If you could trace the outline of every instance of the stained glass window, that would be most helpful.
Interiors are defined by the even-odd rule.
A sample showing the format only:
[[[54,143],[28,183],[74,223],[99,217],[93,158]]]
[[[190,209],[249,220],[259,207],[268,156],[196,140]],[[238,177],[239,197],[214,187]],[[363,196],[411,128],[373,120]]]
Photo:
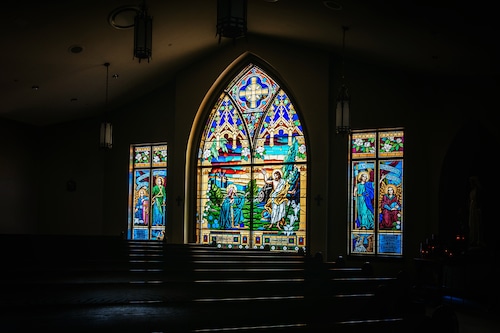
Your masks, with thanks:
[[[403,256],[403,249],[404,205],[403,200],[404,180],[403,176],[404,132],[401,128],[385,130],[361,131],[352,131],[350,139],[350,195],[351,201],[349,219],[349,253],[363,255]]]
[[[143,240],[163,240],[165,236],[167,201],[167,144],[163,143],[152,145],[131,145],[130,150],[129,187],[128,239]]]
[[[204,128],[199,147],[197,175],[197,215],[196,238],[198,243],[215,245],[222,248],[238,249],[257,248],[268,248],[275,251],[297,251],[306,248],[306,214],[307,152],[304,132],[300,118],[286,91],[267,73],[256,64],[249,64],[228,84],[213,107]]]

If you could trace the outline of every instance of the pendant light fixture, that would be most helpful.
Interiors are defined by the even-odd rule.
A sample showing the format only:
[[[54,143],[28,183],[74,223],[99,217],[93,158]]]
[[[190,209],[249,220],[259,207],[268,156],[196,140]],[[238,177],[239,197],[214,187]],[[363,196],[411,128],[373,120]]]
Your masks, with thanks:
[[[247,31],[247,0],[217,0],[217,16],[216,33],[219,37],[219,44],[222,37],[229,38],[236,40],[237,38],[246,37]]]
[[[106,78],[105,99],[104,119],[101,123],[100,132],[100,149],[111,149],[113,141],[112,132],[112,124],[108,118],[108,101],[109,79],[109,69],[110,63],[105,63],[104,65],[106,68]]]
[[[343,26],[343,40],[342,53],[341,76],[341,85],[337,96],[336,105],[336,134],[349,134],[351,130],[350,125],[350,97],[348,89],[345,83],[344,67],[345,49],[345,34],[349,27]]]
[[[142,59],[147,59],[148,64],[150,60],[152,55],[152,17],[148,14],[146,5],[145,1],[144,1],[140,10],[135,17],[134,22],[134,58],[138,58],[140,63]]]

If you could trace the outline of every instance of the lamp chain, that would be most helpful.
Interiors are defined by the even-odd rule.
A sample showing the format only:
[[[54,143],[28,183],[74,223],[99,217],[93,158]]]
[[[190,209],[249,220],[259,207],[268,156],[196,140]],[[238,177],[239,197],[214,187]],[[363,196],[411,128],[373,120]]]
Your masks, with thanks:
[[[105,99],[105,108],[107,109],[108,102],[108,98],[109,82],[109,69],[110,63],[105,63],[104,66],[106,66],[106,82]],[[106,110],[105,111],[106,113]]]
[[[345,75],[345,40],[345,36],[346,32],[349,28],[346,26],[342,26],[343,32],[342,52],[342,74],[341,78],[344,83]]]
[[[348,26],[342,26],[343,32],[342,48],[341,65],[341,82],[340,87],[337,98],[336,113],[336,130],[337,134],[346,134],[350,133],[350,99],[347,88],[345,82],[345,37]]]

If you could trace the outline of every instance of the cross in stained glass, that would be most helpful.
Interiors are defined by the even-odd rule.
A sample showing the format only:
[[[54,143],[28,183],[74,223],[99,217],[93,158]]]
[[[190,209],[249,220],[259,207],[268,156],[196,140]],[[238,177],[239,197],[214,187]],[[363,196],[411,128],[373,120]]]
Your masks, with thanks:
[[[266,87],[264,87],[257,82],[257,77],[253,77],[250,79],[250,83],[246,86],[245,90],[241,89],[239,93],[240,97],[245,97],[250,103],[250,108],[255,108],[257,107],[257,103],[261,96],[262,95],[266,95],[269,93],[269,89]]]

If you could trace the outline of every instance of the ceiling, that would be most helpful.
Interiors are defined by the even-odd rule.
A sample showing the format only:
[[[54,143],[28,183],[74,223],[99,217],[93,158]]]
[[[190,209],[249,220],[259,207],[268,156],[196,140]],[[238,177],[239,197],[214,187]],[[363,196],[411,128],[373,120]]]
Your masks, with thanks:
[[[164,0],[147,0],[146,4],[153,19],[153,48],[151,62],[133,59],[133,29],[118,29],[110,24],[109,17],[117,8],[141,6],[142,0],[83,0],[59,1],[51,0],[37,2],[18,0],[5,3],[0,27],[3,32],[0,60],[0,117],[38,126],[42,126],[86,118],[97,114],[106,103],[106,78],[109,77],[108,105],[115,107],[141,96],[169,81],[179,69],[202,56],[232,42],[224,38],[220,44],[215,29],[217,0],[168,1]],[[258,36],[287,39],[302,43],[307,47],[319,47],[339,53],[342,49],[342,26],[348,27],[345,42],[347,54],[409,69],[435,71],[468,75],[498,75],[498,43],[496,21],[496,13],[487,1],[441,0],[338,0],[332,1],[310,0],[248,0],[248,39]],[[133,17],[129,10],[115,17],[115,24],[126,25]],[[109,76],[104,65],[109,62]]]

